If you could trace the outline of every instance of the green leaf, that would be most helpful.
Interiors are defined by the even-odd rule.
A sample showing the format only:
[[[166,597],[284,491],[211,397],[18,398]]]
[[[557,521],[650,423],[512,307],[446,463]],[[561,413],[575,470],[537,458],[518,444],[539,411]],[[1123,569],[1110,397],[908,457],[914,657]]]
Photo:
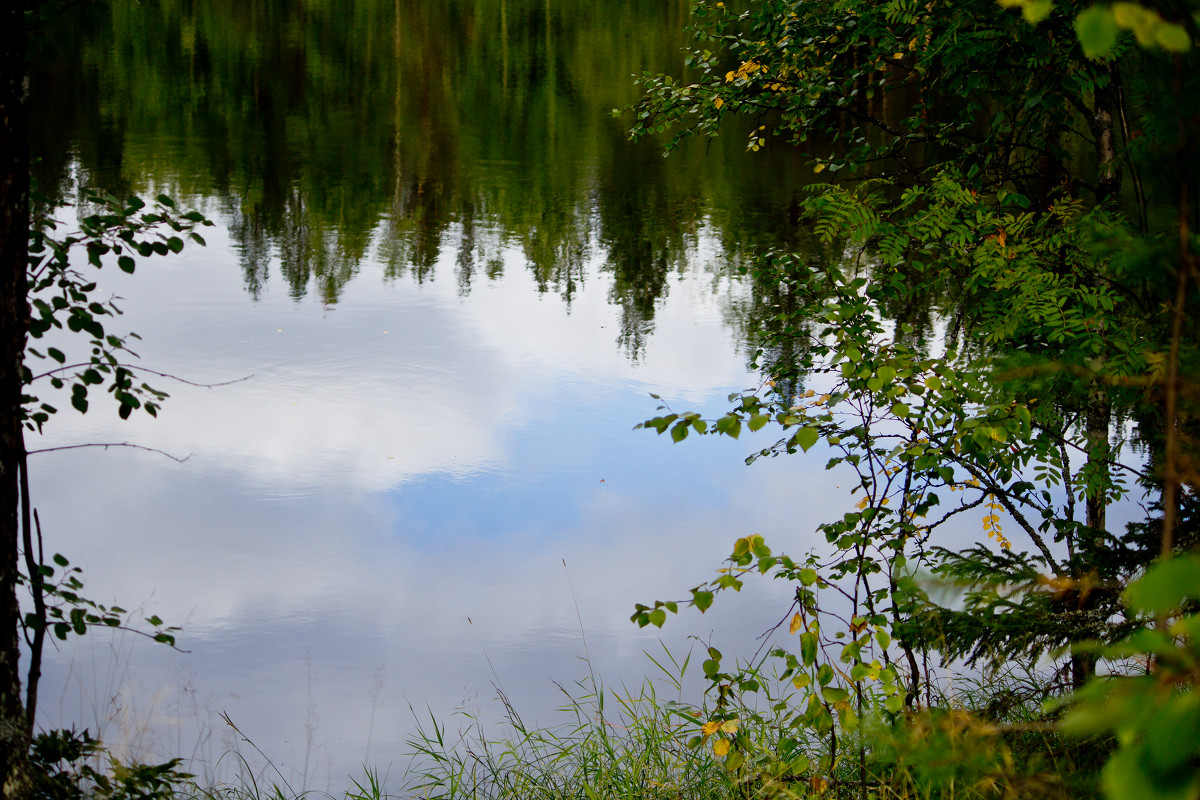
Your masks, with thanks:
[[[1051,0],[1026,0],[1022,4],[1023,15],[1028,23],[1036,25],[1050,14],[1054,5]]]
[[[1104,58],[1110,54],[1116,44],[1120,30],[1108,6],[1095,5],[1078,14],[1075,21],[1075,31],[1085,56],[1092,59]]]
[[[859,725],[858,717],[852,707],[845,706],[839,709],[839,718],[844,729],[849,732],[855,731]]]
[[[1188,51],[1191,46],[1191,41],[1185,28],[1176,24],[1164,22],[1156,27],[1155,34],[1155,39],[1159,46],[1170,52],[1180,53]]]
[[[821,664],[817,673],[817,682],[823,687],[827,685],[833,680],[834,674],[832,667],[828,664]]]
[[[810,586],[816,582],[818,578],[817,572],[811,568],[805,568],[800,570],[799,577],[802,584],[806,586]]]
[[[741,419],[735,414],[729,413],[717,419],[715,426],[717,431],[737,440],[740,433],[741,423]]]
[[[1185,599],[1200,597],[1200,555],[1190,554],[1155,563],[1141,578],[1128,586],[1123,594],[1124,601],[1132,610],[1154,614],[1165,614],[1174,611]]]
[[[806,452],[814,445],[819,437],[819,432],[816,428],[810,427],[806,427],[797,431],[792,440]]]
[[[850,699],[850,694],[847,689],[834,687],[826,687],[821,690],[821,695],[827,702],[834,703],[840,702]]]
[[[713,603],[714,595],[712,592],[704,591],[693,591],[693,603],[702,613],[708,609]]]
[[[1195,770],[1185,770],[1166,774],[1153,770],[1151,759],[1145,745],[1122,748],[1109,759],[1101,774],[1101,784],[1109,800],[1144,800],[1149,797],[1158,800],[1194,800],[1200,790],[1200,773]]]
[[[690,425],[686,420],[678,421],[671,430],[671,435],[673,442],[677,443],[683,440],[687,437]]]
[[[805,666],[811,666],[816,662],[817,646],[817,638],[816,634],[810,631],[801,635],[801,654],[803,662]]]

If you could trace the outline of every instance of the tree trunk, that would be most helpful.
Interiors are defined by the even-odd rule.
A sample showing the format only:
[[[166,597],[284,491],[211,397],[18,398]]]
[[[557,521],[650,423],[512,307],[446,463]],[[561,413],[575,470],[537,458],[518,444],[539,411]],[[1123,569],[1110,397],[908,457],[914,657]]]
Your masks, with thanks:
[[[1100,484],[1098,491],[1085,490],[1086,526],[1093,530],[1105,530],[1108,495],[1107,484],[1111,451],[1109,442],[1112,408],[1106,388],[1100,379],[1090,388],[1085,413],[1085,432],[1087,439],[1087,462],[1083,473]],[[1091,124],[1099,166],[1096,184],[1096,200],[1098,204],[1117,202],[1121,187],[1122,169],[1116,145],[1115,126],[1120,106],[1116,74],[1110,65],[1107,83],[1096,89],[1094,97],[1094,113]],[[1070,661],[1071,682],[1074,689],[1079,691],[1095,672],[1095,659],[1092,655],[1072,654]],[[1080,630],[1077,637],[1084,640],[1092,638],[1092,631]],[[1075,592],[1080,599],[1079,611],[1083,613],[1084,593]],[[1071,574],[1077,581],[1083,575]]]
[[[1109,440],[1109,432],[1112,411],[1105,387],[1095,386],[1090,390],[1085,420],[1088,451],[1088,464],[1085,469],[1089,474],[1101,476],[1107,481],[1111,451]],[[1085,524],[1093,530],[1106,530],[1107,489],[1102,487],[1101,491],[1087,492]]]
[[[1094,101],[1094,114],[1091,123],[1099,165],[1099,171],[1096,187],[1096,203],[1103,203],[1116,200],[1121,188],[1122,178],[1122,165],[1118,155],[1115,133],[1115,122],[1120,110],[1118,88],[1115,82],[1115,75],[1110,66],[1107,84],[1095,90]]]
[[[22,702],[18,629],[20,612],[17,595],[19,529],[18,524],[18,470],[23,449],[21,404],[22,392],[22,363],[29,312],[26,294],[29,217],[29,170],[28,129],[25,108],[25,53],[24,4],[13,2],[0,9],[0,799],[24,800],[32,795],[32,782],[28,759],[31,730]]]

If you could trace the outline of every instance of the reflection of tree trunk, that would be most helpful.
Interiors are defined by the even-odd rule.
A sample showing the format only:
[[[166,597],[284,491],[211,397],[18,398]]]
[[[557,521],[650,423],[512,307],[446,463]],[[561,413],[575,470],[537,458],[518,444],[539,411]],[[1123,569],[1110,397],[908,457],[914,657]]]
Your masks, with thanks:
[[[1092,531],[1106,530],[1106,515],[1108,496],[1109,462],[1111,451],[1109,440],[1109,431],[1111,420],[1111,403],[1103,385],[1095,385],[1090,389],[1085,414],[1085,432],[1087,443],[1087,458],[1080,479],[1085,496],[1085,525]],[[1072,654],[1070,660],[1070,676],[1072,688],[1078,691],[1095,672],[1095,657],[1083,654]],[[1088,626],[1077,626],[1071,641],[1084,641],[1095,638]],[[1086,594],[1080,586],[1072,594],[1077,603],[1075,610],[1082,614],[1086,612]],[[1086,578],[1073,563],[1070,577],[1077,582]]]
[[[402,0],[394,0],[394,28],[393,35],[394,57],[393,73],[395,82],[394,95],[393,144],[394,148],[393,159],[393,173],[394,185],[392,207],[392,225],[402,218],[403,198],[402,137],[402,95],[404,76],[402,55],[403,51],[402,20]]]
[[[546,83],[547,101],[547,140],[552,146],[556,139],[555,130],[557,87],[556,60],[552,30],[551,0],[545,0],[545,36],[546,40],[545,53],[547,79]]]
[[[1108,436],[1111,420],[1111,403],[1104,385],[1098,380],[1089,390],[1084,422],[1087,447],[1087,461],[1083,470],[1085,501],[1085,524],[1090,531],[1102,531],[1106,529],[1110,448]],[[1098,160],[1098,175],[1095,190],[1097,203],[1115,202],[1118,198],[1122,179],[1122,168],[1116,152],[1115,131],[1119,100],[1110,67],[1109,82],[1095,91],[1093,116],[1090,122]],[[1095,658],[1081,654],[1072,654],[1070,661],[1071,686],[1078,691],[1095,672]],[[1090,631],[1080,628],[1072,641],[1092,638]],[[1080,613],[1085,612],[1082,592],[1078,591]],[[1072,578],[1079,580],[1085,577],[1073,569]]]
[[[504,97],[508,97],[509,83],[509,62],[508,39],[507,12],[507,4],[506,0],[501,0],[500,5],[500,11],[502,63],[502,92]]]
[[[21,413],[23,352],[29,311],[26,295],[29,217],[29,172],[28,127],[24,102],[25,56],[24,3],[10,3],[0,13],[0,798],[14,800],[30,796],[32,788],[28,759],[31,729],[21,698],[18,627],[20,611],[16,593],[18,570],[18,473],[23,446]]]
[[[1111,419],[1111,404],[1103,387],[1095,386],[1089,393],[1088,404],[1085,421],[1088,450],[1088,464],[1085,470],[1096,480],[1102,480],[1107,484],[1108,462],[1110,457],[1109,430]],[[1086,513],[1086,525],[1093,530],[1104,530],[1106,526],[1106,517],[1107,495],[1106,486],[1097,491],[1087,492]]]
[[[1176,295],[1172,317],[1171,335],[1165,387],[1164,453],[1162,503],[1163,507],[1162,534],[1160,557],[1165,560],[1172,557],[1175,547],[1174,531],[1178,514],[1178,498],[1182,485],[1180,473],[1179,390],[1179,357],[1187,296],[1189,272],[1194,272],[1196,263],[1189,250],[1189,200],[1188,181],[1185,177],[1180,183],[1178,228],[1180,236],[1180,261],[1178,269]],[[1164,621],[1160,618],[1158,625],[1164,628]]]

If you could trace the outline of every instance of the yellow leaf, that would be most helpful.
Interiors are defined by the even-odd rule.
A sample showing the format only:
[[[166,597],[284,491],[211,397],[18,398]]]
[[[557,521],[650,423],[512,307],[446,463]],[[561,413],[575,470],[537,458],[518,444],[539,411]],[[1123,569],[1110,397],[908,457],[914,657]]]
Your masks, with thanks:
[[[901,60],[904,56],[905,55],[901,52],[897,52],[893,54],[893,58],[897,60]]]
[[[868,498],[864,497],[856,504],[856,508],[860,510],[864,509],[868,504]]]
[[[708,736],[713,734],[721,727],[721,720],[713,720],[706,723],[702,726],[701,731],[704,736]]]
[[[718,97],[714,99],[714,106],[719,110],[724,104],[723,98]]]
[[[740,723],[740,719],[733,719],[722,724],[721,731],[725,733],[734,733],[738,730]]]
[[[724,756],[730,751],[730,741],[726,739],[720,739],[715,742],[713,746],[713,751],[715,756],[720,757]]]
[[[789,634],[795,634],[802,626],[801,614],[795,613],[791,621],[789,627]]]
[[[813,171],[814,173],[818,173],[822,172],[825,168],[825,164],[818,164],[814,166]]]

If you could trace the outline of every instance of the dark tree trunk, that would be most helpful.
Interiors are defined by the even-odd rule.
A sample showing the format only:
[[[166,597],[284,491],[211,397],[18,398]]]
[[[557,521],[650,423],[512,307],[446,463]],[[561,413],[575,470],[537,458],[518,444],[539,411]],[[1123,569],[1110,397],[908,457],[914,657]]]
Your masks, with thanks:
[[[1097,491],[1086,491],[1086,524],[1092,530],[1105,530],[1107,525],[1106,514],[1108,498],[1107,485],[1110,458],[1109,429],[1111,424],[1112,406],[1105,387],[1099,382],[1090,390],[1085,413],[1085,429],[1088,451],[1085,472],[1105,484]],[[1120,108],[1116,73],[1110,65],[1107,83],[1096,89],[1094,99],[1094,115],[1091,122],[1099,168],[1096,186],[1096,203],[1115,203],[1121,190],[1122,168],[1116,144],[1115,127]],[[1080,690],[1095,672],[1095,659],[1092,655],[1073,654],[1070,661],[1071,683],[1075,690]],[[1092,639],[1091,631],[1080,630],[1079,639]],[[1082,575],[1074,574],[1078,580]]]
[[[1085,422],[1088,445],[1088,459],[1090,470],[1093,474],[1108,476],[1111,449],[1109,439],[1112,412],[1111,403],[1104,388],[1098,385],[1090,391]],[[1106,530],[1107,490],[1088,492],[1086,499],[1086,525],[1095,530]]]
[[[21,409],[22,387],[22,362],[28,318],[26,279],[29,220],[29,160],[27,123],[24,99],[26,41],[24,23],[24,3],[5,3],[0,11],[0,799],[23,800],[31,796],[32,787],[28,759],[31,730],[22,702],[18,629],[20,611],[17,598],[18,554],[18,472],[23,450]]]

